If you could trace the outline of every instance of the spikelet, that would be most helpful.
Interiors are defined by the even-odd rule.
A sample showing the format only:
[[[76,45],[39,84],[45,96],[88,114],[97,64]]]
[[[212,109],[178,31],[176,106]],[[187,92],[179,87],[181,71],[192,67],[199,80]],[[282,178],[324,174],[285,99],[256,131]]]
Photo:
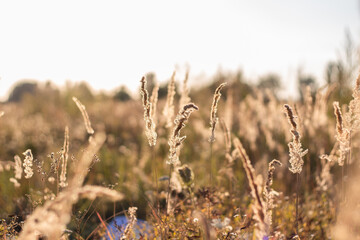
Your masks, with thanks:
[[[175,91],[175,72],[176,74],[175,70],[172,75],[171,79],[168,85],[167,99],[166,104],[163,111],[163,114],[166,118],[166,126],[167,128],[171,128],[173,125],[172,118],[173,120],[174,112],[174,97],[176,92]]]
[[[339,102],[334,102],[333,105],[334,109],[334,113],[336,117],[336,138],[339,143],[339,153],[338,162],[339,166],[343,166],[345,161],[346,155],[350,150],[350,131],[343,126],[343,120],[341,111],[339,106]]]
[[[274,207],[274,197],[278,195],[278,193],[271,188],[273,181],[273,175],[275,170],[275,166],[276,164],[280,166],[282,165],[280,161],[274,159],[269,163],[268,170],[268,174],[267,179],[263,193],[265,199],[266,219],[266,223],[267,221],[271,227],[272,221],[272,210]]]
[[[119,239],[124,240],[131,240],[135,239],[136,235],[135,237],[134,227],[137,221],[136,215],[137,207],[129,207],[128,211],[129,217],[128,223],[124,231],[124,235]]]
[[[92,135],[94,132],[93,128],[91,126],[91,122],[90,122],[88,114],[84,105],[75,97],[72,98],[72,99],[76,104],[80,111],[83,117],[85,126],[88,134]]]
[[[223,83],[219,85],[219,86],[215,91],[211,108],[210,119],[211,136],[209,139],[210,142],[214,142],[215,140],[215,128],[216,124],[218,121],[218,119],[216,115],[218,102],[221,96],[221,90],[226,84],[227,83]]]
[[[32,149],[28,149],[22,154],[26,156],[25,157],[23,165],[25,174],[25,178],[28,179],[32,177],[33,175],[33,168],[32,170],[33,162],[33,156],[31,150]]]
[[[14,165],[15,179],[21,179],[22,173],[23,171],[21,158],[17,155],[15,155],[14,158],[15,163]]]
[[[190,102],[191,100],[189,96],[189,90],[187,85],[189,76],[189,72],[187,71],[184,79],[182,89],[180,101],[179,107],[181,108],[184,105]]]
[[[251,190],[251,194],[254,200],[253,211],[254,209],[254,220],[257,222],[259,231],[256,232],[256,239],[263,239],[268,236],[269,232],[269,223],[265,221],[268,220],[265,218],[266,214],[265,204],[262,198],[259,184],[255,176],[255,172],[253,167],[248,156],[239,139],[235,137],[234,144],[238,151],[243,164],[249,183]]]
[[[62,166],[60,177],[60,184],[58,184],[62,187],[66,187],[67,185],[66,181],[67,165],[68,160],[69,144],[69,130],[67,126],[65,127],[64,140],[64,145],[61,154],[61,158],[60,158]]]
[[[149,100],[148,92],[146,89],[146,78],[142,76],[141,83],[141,92],[143,104],[144,112],[144,116],[145,124],[146,128],[145,133],[148,139],[149,144],[150,146],[154,146],[156,145],[156,141],[157,135],[155,131],[155,124],[152,117],[152,104]]]
[[[169,140],[168,143],[170,147],[169,152],[169,158],[167,162],[167,164],[171,164],[175,166],[179,166],[180,164],[178,152],[178,149],[183,141],[185,140],[186,136],[180,136],[181,129],[184,127],[191,114],[194,110],[198,110],[198,108],[194,103],[190,103],[188,104],[183,106],[183,107],[179,112],[174,122],[176,124],[175,125]]]
[[[289,153],[290,159],[289,161],[291,165],[289,169],[289,170],[295,174],[296,173],[301,173],[304,162],[302,158],[307,154],[308,150],[303,150],[301,144],[300,140],[301,138],[300,134],[298,130],[297,124],[295,120],[296,116],[294,116],[292,108],[289,105],[285,104],[284,107],[287,118],[291,126],[292,142],[288,143],[289,149]]]

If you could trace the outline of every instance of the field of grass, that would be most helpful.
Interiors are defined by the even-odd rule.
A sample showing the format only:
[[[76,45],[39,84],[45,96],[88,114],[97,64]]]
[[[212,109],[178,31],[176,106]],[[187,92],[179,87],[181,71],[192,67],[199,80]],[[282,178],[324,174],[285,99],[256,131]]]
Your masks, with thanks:
[[[270,88],[259,88],[246,82],[239,74],[217,77],[209,84],[200,88],[188,89],[187,79],[174,74],[167,86],[158,86],[144,77],[139,83],[139,94],[134,97],[119,98],[120,94],[93,93],[85,84],[69,84],[61,90],[51,84],[38,85],[32,93],[22,94],[21,99],[0,104],[3,114],[0,119],[0,195],[0,236],[4,239],[258,239],[360,239],[359,160],[360,96],[360,78],[347,90],[335,82],[317,89],[304,86],[300,100],[280,99]],[[123,229],[123,234],[114,234],[106,228],[114,216],[126,215],[129,224],[117,227]],[[135,235],[137,219],[146,220],[148,228]]]

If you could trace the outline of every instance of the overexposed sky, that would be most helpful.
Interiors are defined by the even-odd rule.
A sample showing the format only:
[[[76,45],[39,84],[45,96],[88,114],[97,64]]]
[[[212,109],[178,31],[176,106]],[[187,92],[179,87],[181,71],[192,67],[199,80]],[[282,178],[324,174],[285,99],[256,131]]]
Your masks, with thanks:
[[[17,80],[24,79],[51,80],[62,86],[66,80],[78,81],[87,80],[94,89],[111,89],[124,84],[134,91],[139,85],[139,81],[142,75],[151,71],[155,72],[160,80],[167,80],[175,68],[183,69],[189,64],[192,77],[205,73],[208,77],[219,69],[230,70],[243,69],[245,76],[256,80],[258,76],[271,72],[279,73],[282,78],[283,85],[290,90],[295,88],[294,80],[298,67],[302,66],[306,72],[314,75],[321,81],[325,65],[330,60],[335,60],[344,43],[346,27],[350,32],[357,43],[360,35],[360,19],[359,2],[355,0],[271,0],[225,0],[221,1],[203,0],[133,0],[129,1],[113,0],[96,1],[86,0],[41,1],[37,0],[29,1],[5,0],[0,2],[0,98],[5,96],[9,89]]]

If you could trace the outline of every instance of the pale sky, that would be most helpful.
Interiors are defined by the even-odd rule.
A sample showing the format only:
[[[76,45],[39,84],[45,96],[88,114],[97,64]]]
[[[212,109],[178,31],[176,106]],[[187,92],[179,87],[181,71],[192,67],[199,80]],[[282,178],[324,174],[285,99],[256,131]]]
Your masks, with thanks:
[[[94,1],[88,0],[32,1],[0,0],[0,98],[5,96],[10,87],[19,79],[52,80],[61,87],[67,80],[77,81],[86,80],[96,90],[103,89],[108,90],[124,84],[133,90],[137,89],[141,76],[148,72],[155,72],[161,82],[168,79],[175,68],[179,69],[179,81],[183,76],[181,71],[189,64],[191,73],[190,82],[195,83],[196,76],[203,75],[210,76],[220,68],[233,71],[242,69],[246,77],[256,80],[260,76],[270,72],[278,73],[282,78],[283,85],[290,91],[295,88],[295,77],[298,67],[302,66],[306,72],[322,80],[325,64],[330,60],[335,60],[344,43],[346,27],[350,30],[354,39],[358,44],[360,29],[360,19],[359,2],[355,0],[255,0],[250,1],[236,0],[213,1],[209,0],[133,0],[129,1],[113,0]]]

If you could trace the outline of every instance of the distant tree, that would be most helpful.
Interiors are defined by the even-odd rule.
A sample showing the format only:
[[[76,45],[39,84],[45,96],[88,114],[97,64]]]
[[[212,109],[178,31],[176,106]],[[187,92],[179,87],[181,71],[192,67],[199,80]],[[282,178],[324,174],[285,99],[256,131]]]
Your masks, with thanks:
[[[154,87],[157,80],[156,79],[156,74],[152,72],[150,72],[145,75],[145,76],[147,80],[147,89],[150,93]]]
[[[119,101],[124,102],[128,101],[132,99],[126,87],[125,86],[121,86],[119,90],[115,93],[114,98],[114,99]]]
[[[298,89],[301,101],[305,100],[304,99],[304,94],[306,87],[310,87],[312,95],[316,95],[315,94],[317,90],[317,83],[315,77],[311,75],[305,74],[303,73],[301,69],[299,69],[298,72],[297,80],[298,84]]]
[[[351,98],[352,84],[356,78],[355,73],[359,63],[358,52],[353,42],[351,34],[349,30],[345,30],[345,41],[343,47],[339,53],[337,60],[329,62],[326,66],[325,73],[325,79],[328,84],[337,84],[337,87],[333,93],[333,97],[342,103],[348,102]]]
[[[266,75],[259,78],[259,83],[258,81],[257,87],[260,89],[268,89],[275,94],[280,89],[281,85],[281,81],[279,75],[272,73],[270,73]]]
[[[36,93],[37,87],[37,83],[27,81],[23,81],[18,83],[17,83],[10,94],[8,100],[8,102],[20,102],[24,96],[28,94],[33,95]]]

